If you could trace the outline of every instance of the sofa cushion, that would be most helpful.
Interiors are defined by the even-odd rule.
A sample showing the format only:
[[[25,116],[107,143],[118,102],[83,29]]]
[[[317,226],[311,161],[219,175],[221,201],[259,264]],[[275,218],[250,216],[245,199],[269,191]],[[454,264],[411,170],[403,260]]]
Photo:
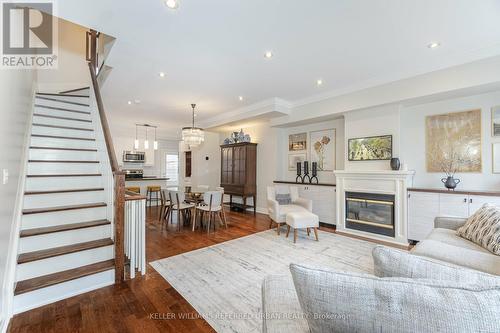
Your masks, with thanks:
[[[454,281],[459,282],[466,281],[472,284],[484,285],[495,285],[500,286],[500,277],[475,270],[469,269],[456,265],[430,258],[414,255],[408,252],[378,245],[372,251],[374,262],[374,271],[376,276],[381,277],[399,277],[425,279],[430,279]]]
[[[467,248],[472,250],[476,250],[481,252],[490,253],[489,251],[478,245],[472,242],[457,235],[456,231],[454,230],[438,228],[434,228],[431,232],[426,239],[429,239],[460,247]]]
[[[294,333],[309,332],[309,328],[306,320],[300,306],[292,279],[290,275],[285,276],[277,275],[269,275],[264,280],[262,285],[263,329],[263,333]]]
[[[500,310],[500,287],[487,287],[440,280],[397,278],[380,278],[365,274],[348,273],[332,270],[319,270],[292,264],[290,268],[301,306],[306,314],[311,332],[458,332],[500,332],[500,322],[497,317]]]
[[[467,221],[464,225],[457,230],[458,235],[479,245],[493,253],[493,254],[500,255],[500,207],[489,204],[484,204],[481,208],[476,211]]]
[[[288,205],[292,203],[291,196],[289,193],[283,194],[276,193],[275,199],[279,204],[280,205]]]
[[[438,241],[428,239],[418,243],[416,247],[412,251],[413,254],[424,256],[444,261],[458,265],[467,267],[491,274],[500,275],[500,257],[488,252],[483,252],[449,244]]]

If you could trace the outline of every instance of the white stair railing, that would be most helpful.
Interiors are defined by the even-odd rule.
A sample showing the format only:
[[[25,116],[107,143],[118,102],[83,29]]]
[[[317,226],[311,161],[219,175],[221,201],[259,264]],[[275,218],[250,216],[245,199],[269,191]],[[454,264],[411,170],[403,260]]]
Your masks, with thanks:
[[[125,255],[130,261],[130,278],[134,279],[136,268],[143,276],[146,272],[146,264],[145,231],[146,213],[145,209],[146,205],[146,199],[144,196],[136,195],[127,195],[125,199],[124,238]]]

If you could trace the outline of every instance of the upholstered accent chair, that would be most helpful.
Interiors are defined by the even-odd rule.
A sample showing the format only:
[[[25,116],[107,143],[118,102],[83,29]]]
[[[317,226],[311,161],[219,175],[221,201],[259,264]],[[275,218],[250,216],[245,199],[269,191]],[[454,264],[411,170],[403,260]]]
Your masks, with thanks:
[[[275,222],[277,225],[277,233],[280,234],[280,226],[286,222],[286,217],[287,213],[305,211],[312,212],[312,200],[299,197],[298,186],[278,185],[267,187],[267,203],[269,216],[271,220],[270,223],[270,228],[272,228]],[[278,200],[282,201],[281,204]]]

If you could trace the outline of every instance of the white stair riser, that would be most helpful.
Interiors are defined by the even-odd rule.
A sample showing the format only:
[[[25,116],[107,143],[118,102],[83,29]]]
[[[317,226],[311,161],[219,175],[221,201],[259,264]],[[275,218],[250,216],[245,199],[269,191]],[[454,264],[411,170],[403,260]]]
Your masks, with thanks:
[[[32,134],[44,135],[59,136],[71,137],[82,138],[94,138],[94,131],[84,131],[72,129],[55,128],[40,126],[32,126]]]
[[[89,98],[87,97],[80,97],[68,95],[38,95],[37,93],[37,97],[44,97],[56,99],[61,101],[65,101],[78,103],[89,104]],[[87,95],[89,94],[85,94],[81,93],[77,95]]]
[[[96,141],[81,140],[61,139],[55,138],[35,137],[31,137],[31,146],[55,147],[70,148],[76,148],[95,149],[96,145]]]
[[[90,114],[84,113],[72,112],[61,110],[52,109],[36,106],[35,105],[34,112],[35,116],[33,117],[37,117],[36,115],[47,115],[52,116],[69,118],[87,120],[92,120]],[[54,118],[42,117],[38,116],[38,119],[39,118],[50,119],[54,121],[58,118]],[[73,121],[73,122],[81,124],[87,123],[89,122],[77,121]]]
[[[99,202],[104,202],[105,198],[104,191],[91,191],[87,192],[78,192],[62,193],[48,194],[26,195],[24,197],[24,209],[28,209],[49,207],[84,204]]]
[[[97,160],[97,152],[85,151],[60,150],[40,149],[30,149],[29,154],[29,159],[32,160],[80,160],[84,161],[93,160]]]
[[[36,228],[67,224],[93,220],[106,219],[106,205],[105,207],[101,207],[54,212],[23,215],[22,220],[22,229]]]
[[[88,173],[99,173],[99,163],[59,163],[36,162],[32,163],[28,163],[28,174],[66,174],[64,173],[72,174],[79,173],[77,174]]]
[[[42,105],[54,107],[80,111],[90,111],[90,107],[82,105],[67,103],[60,101],[48,100],[40,98],[36,98],[35,103],[37,105]]]
[[[95,177],[65,177],[31,178],[33,177],[26,178],[26,191],[54,190],[70,189],[81,188],[90,188],[103,187],[103,182],[101,176],[97,176]]]
[[[51,118],[40,116],[35,116],[37,115],[33,116],[33,123],[36,124],[43,124],[47,125],[60,126],[73,127],[85,129],[94,129],[93,127],[93,123],[74,120],[61,119],[55,118]],[[34,129],[37,126],[33,126]],[[81,118],[76,118],[79,119]]]
[[[111,259],[113,258],[113,246],[107,246],[105,247],[97,248],[59,256],[31,262],[17,265],[16,276],[16,281],[20,281],[54,273],[71,269]]]
[[[44,305],[48,304],[83,293],[110,285],[114,284],[114,269],[111,270],[84,277],[33,291],[15,296],[13,307],[14,314],[16,314]]]

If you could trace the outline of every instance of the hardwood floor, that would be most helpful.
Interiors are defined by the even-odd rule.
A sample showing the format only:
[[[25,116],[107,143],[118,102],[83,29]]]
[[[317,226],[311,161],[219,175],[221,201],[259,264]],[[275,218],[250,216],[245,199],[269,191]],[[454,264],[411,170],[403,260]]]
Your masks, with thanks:
[[[11,321],[8,332],[14,333],[21,332],[93,332],[215,332],[206,321],[198,317],[197,313],[183,297],[178,293],[152,268],[148,265],[147,274],[119,285],[107,287],[41,307],[15,316]],[[146,233],[147,245],[147,262],[175,255],[252,234],[269,228],[269,220],[267,215],[259,214],[255,215],[232,212],[227,212],[228,229],[219,228],[216,232],[209,235],[199,230],[192,232],[190,227],[185,227],[178,233],[175,217],[174,224],[169,224],[168,230],[162,229],[158,221],[158,208],[148,208]],[[182,320],[179,316],[185,316]]]

